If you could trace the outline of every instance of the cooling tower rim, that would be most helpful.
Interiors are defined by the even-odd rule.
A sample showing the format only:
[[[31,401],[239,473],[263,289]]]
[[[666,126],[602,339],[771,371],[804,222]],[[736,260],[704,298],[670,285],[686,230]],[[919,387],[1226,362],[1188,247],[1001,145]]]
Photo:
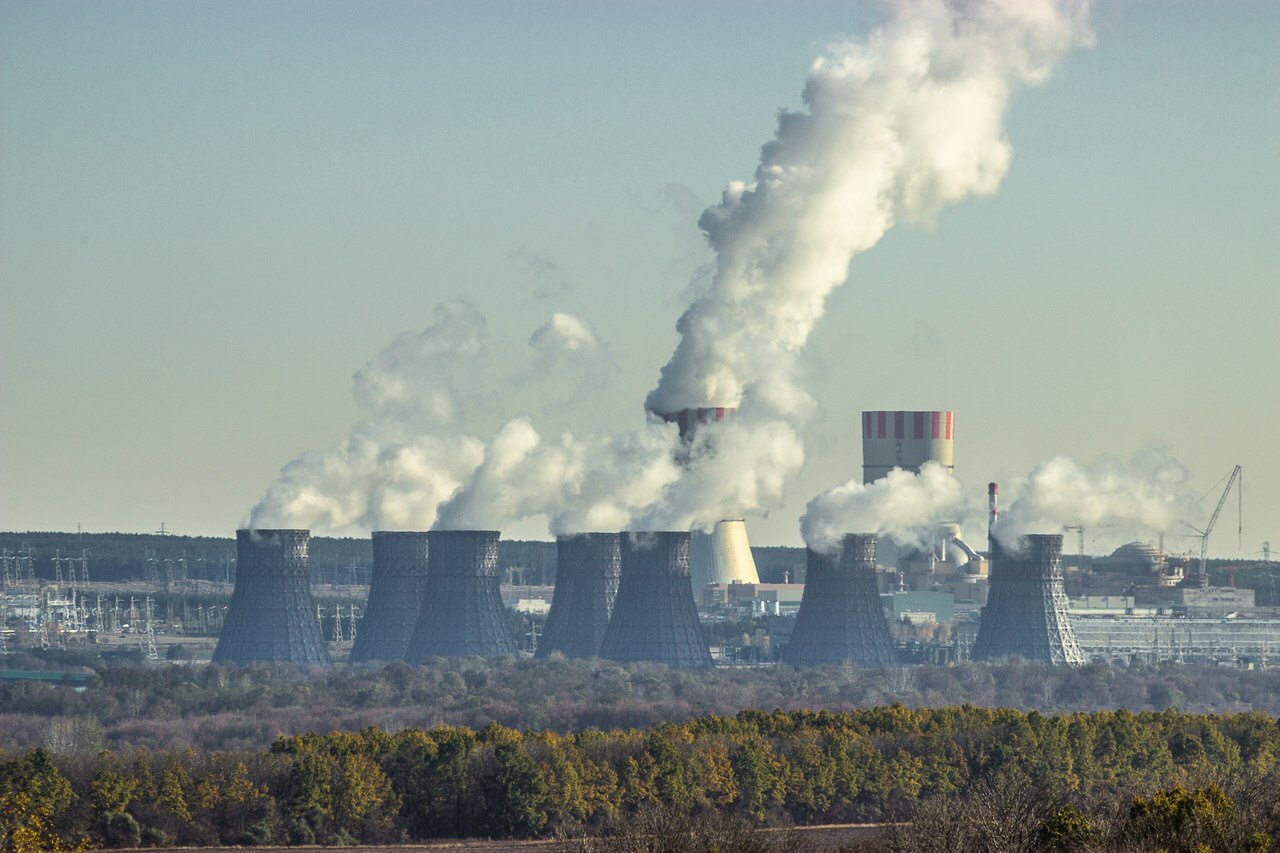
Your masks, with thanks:
[[[555,538],[557,542],[572,540],[579,537],[588,538],[620,537],[626,533],[625,531],[583,531],[574,533],[556,534]]]
[[[477,536],[500,537],[502,531],[491,529],[434,529],[427,531],[429,536],[456,536],[460,535]]]
[[[373,530],[370,537],[399,536],[407,536],[418,537],[428,535],[430,531],[415,531],[393,530]]]
[[[310,529],[306,528],[239,528],[236,530],[237,536],[244,535],[279,535],[283,534],[298,535],[310,535]]]

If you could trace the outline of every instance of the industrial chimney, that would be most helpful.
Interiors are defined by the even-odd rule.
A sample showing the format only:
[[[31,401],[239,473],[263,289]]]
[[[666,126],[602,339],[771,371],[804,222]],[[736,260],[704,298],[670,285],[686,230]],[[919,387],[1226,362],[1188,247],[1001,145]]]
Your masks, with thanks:
[[[696,530],[692,535],[690,550],[690,568],[693,584],[699,587],[706,584],[759,583],[759,575],[750,548],[744,518],[718,521],[709,535]],[[720,423],[737,411],[735,407],[701,407],[657,414],[665,421],[677,424],[680,436],[687,446],[692,443],[700,428],[707,425]]]
[[[212,659],[213,663],[289,662],[302,666],[331,666],[331,660],[323,638],[310,586],[308,550],[310,531],[300,529],[274,529],[252,530],[237,530],[237,569],[234,590]]]
[[[863,411],[863,453],[864,485],[886,476],[894,467],[917,473],[926,462],[933,461],[942,465],[950,472],[954,472],[954,411]]]
[[[417,624],[405,657],[409,663],[422,663],[430,657],[499,656],[516,655],[516,647],[507,625],[505,609],[501,599],[498,565],[499,531],[430,531],[428,535],[428,563],[427,582]]]
[[[424,532],[402,532],[376,531],[372,533],[373,563],[370,588],[363,618],[350,655],[350,662],[395,661],[404,659],[418,619],[426,587],[428,564],[428,534]]]
[[[570,658],[592,658],[598,656],[618,590],[621,568],[620,535],[616,533],[580,533],[557,537],[557,568],[555,589],[550,611],[535,653],[537,658],[544,658],[556,651]]]
[[[620,541],[621,579],[611,618],[600,649],[600,657],[620,661],[656,661],[675,667],[702,667],[712,665],[709,649],[702,635],[695,608],[688,561],[690,534],[686,532],[623,533]]]
[[[876,575],[876,535],[846,534],[837,552],[829,554],[807,548],[807,573],[802,602],[790,640],[781,652],[782,662],[793,665],[817,665],[848,662],[870,667],[890,665],[896,661],[894,646],[877,588]]]
[[[1016,555],[1005,552],[998,540],[992,538],[992,563],[988,601],[982,612],[978,633],[970,652],[972,660],[990,660],[1018,656],[1031,662],[1073,666],[1083,665],[1084,657],[1075,639],[1069,617],[1061,564],[1062,534],[1030,534],[1020,541],[1020,553]]]

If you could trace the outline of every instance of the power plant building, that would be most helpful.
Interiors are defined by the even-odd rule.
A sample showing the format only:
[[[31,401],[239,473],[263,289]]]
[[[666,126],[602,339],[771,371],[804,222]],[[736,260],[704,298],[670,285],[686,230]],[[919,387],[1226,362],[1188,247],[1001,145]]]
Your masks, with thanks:
[[[806,579],[802,601],[790,639],[781,651],[782,662],[798,666],[851,662],[863,666],[882,666],[894,664],[896,658],[893,641],[877,587],[876,574],[876,536],[848,534],[844,537],[837,552],[830,554],[808,549]]]
[[[310,585],[309,568],[309,531],[301,529],[237,530],[237,570],[234,590],[212,659],[212,663],[236,663],[287,662],[302,666],[331,666],[331,660],[323,638]]]
[[[428,563],[427,582],[417,624],[404,659],[411,663],[422,663],[433,657],[492,657],[516,655],[516,647],[506,622],[506,614],[500,593],[500,576],[498,568],[499,531],[430,531],[428,535]]]
[[[618,589],[621,571],[620,533],[581,533],[557,537],[557,568],[555,589],[549,614],[535,653],[535,657],[544,658],[556,652],[570,658],[597,658],[607,629]]]
[[[1021,543],[1022,554],[1009,554],[993,537],[989,595],[970,654],[972,660],[993,660],[1017,656],[1030,662],[1074,666],[1082,665],[1085,660],[1073,632],[1063,581],[1061,558],[1063,538],[1062,534],[1030,534]]]
[[[710,651],[701,631],[694,601],[688,561],[690,534],[686,532],[625,533],[620,540],[621,578],[609,625],[601,645],[600,657],[620,661],[654,661],[677,667],[703,667],[712,665]]]
[[[428,559],[428,534],[423,532],[374,531],[372,535],[373,560],[370,587],[364,615],[350,655],[351,662],[404,660],[416,626],[427,585]]]

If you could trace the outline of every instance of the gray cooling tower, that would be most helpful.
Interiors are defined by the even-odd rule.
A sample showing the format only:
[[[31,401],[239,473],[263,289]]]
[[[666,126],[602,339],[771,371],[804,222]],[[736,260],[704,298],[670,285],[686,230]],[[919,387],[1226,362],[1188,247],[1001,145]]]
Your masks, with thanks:
[[[499,656],[516,655],[516,646],[507,625],[505,608],[501,599],[498,563],[499,531],[430,531],[428,535],[428,565],[427,582],[417,624],[405,658],[409,663],[421,663],[430,657]]]
[[[696,612],[689,569],[689,532],[648,532],[623,534],[620,541],[621,577],[612,615],[600,649],[600,657],[620,661],[654,661],[677,667],[700,667],[712,665],[709,649],[702,635]]]
[[[300,665],[331,666],[331,661],[323,639],[310,586],[308,548],[310,532],[298,529],[248,530],[237,530],[237,569],[234,590],[211,662],[246,664],[258,662],[284,661]]]
[[[402,532],[376,531],[372,534],[373,563],[369,595],[350,658],[352,663],[403,660],[416,627],[426,587],[428,564],[428,534],[424,532]]]
[[[876,535],[844,535],[838,553],[828,554],[808,549],[806,581],[801,605],[790,640],[781,652],[781,661],[793,665],[816,665],[850,662],[863,666],[883,666],[895,663],[895,650],[877,587],[876,576]]]
[[[970,655],[972,660],[992,660],[1017,656],[1032,662],[1059,665],[1078,666],[1084,664],[1084,657],[1075,639],[1069,617],[1061,566],[1062,534],[1032,534],[1022,538],[1018,554],[1007,553],[993,538],[989,594]]]
[[[598,656],[618,589],[621,566],[619,533],[581,533],[557,538],[557,569],[555,590],[550,611],[535,656],[542,659],[556,651],[569,658],[592,658]]]

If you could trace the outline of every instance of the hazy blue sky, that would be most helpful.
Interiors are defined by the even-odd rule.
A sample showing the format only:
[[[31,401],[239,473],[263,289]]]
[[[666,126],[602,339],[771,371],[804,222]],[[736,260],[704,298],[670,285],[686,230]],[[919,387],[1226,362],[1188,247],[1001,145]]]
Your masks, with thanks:
[[[339,442],[356,416],[349,377],[400,332],[426,325],[437,302],[466,295],[488,316],[494,376],[519,377],[529,335],[553,310],[579,313],[608,344],[613,377],[561,406],[563,423],[634,419],[676,341],[674,327],[691,278],[711,257],[694,223],[729,180],[749,177],[781,107],[796,108],[809,62],[830,36],[866,31],[879,7],[855,3],[627,3],[3,2],[0,21],[0,529],[66,529],[229,533],[289,458]],[[1200,495],[1238,463],[1245,467],[1245,554],[1280,536],[1280,3],[1101,3],[1094,13],[1097,48],[1072,54],[1049,84],[1017,95],[1008,118],[1015,164],[997,196],[948,208],[931,228],[899,227],[855,261],[816,332],[805,362],[821,409],[807,436],[809,459],[786,507],[751,525],[756,543],[799,544],[796,519],[810,496],[861,470],[858,412],[867,408],[955,408],[958,473],[976,493],[1060,453],[1088,462],[1161,444],[1188,467]],[[494,421],[540,404],[515,380],[492,404]],[[1236,555],[1234,497],[1210,551]]]

